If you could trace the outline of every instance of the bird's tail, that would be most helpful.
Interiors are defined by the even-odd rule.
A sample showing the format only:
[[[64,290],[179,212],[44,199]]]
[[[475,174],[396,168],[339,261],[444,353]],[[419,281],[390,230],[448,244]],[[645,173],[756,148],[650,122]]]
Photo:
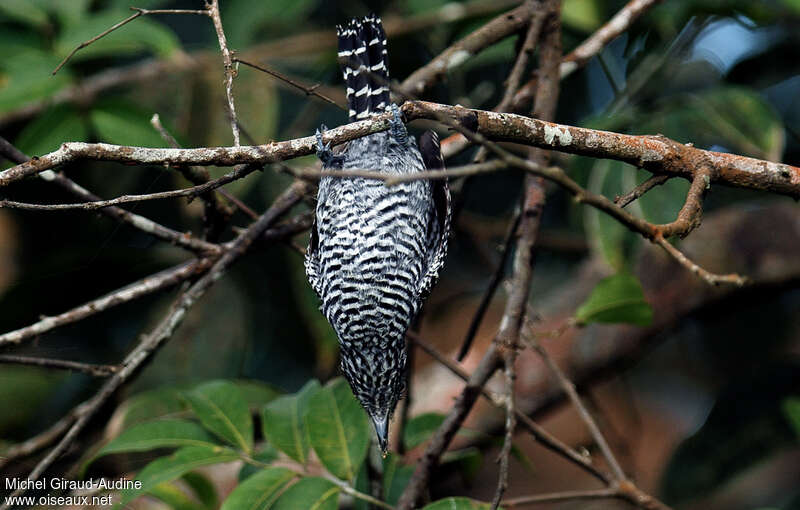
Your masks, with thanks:
[[[386,35],[379,17],[373,14],[360,18],[354,18],[347,25],[337,26],[337,32],[339,49],[338,53],[347,89],[346,93],[349,107],[349,120],[352,121],[364,119],[373,114],[384,113],[389,104],[389,82],[387,46]]]

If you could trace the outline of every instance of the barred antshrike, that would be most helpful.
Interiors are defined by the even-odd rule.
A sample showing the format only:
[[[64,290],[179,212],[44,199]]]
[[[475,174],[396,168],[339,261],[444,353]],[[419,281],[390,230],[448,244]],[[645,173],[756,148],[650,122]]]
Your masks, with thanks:
[[[341,368],[354,394],[372,419],[382,451],[386,452],[389,422],[405,387],[407,356],[405,334],[435,282],[446,255],[450,216],[450,198],[446,181],[416,180],[388,187],[381,180],[346,177],[324,177],[319,184],[315,223],[312,229],[305,265],[309,281],[322,302],[321,309],[337,333],[341,349]],[[389,100],[386,36],[379,17],[371,15],[337,27],[340,59],[347,88],[350,122],[389,111],[393,113],[390,129],[351,141],[337,155],[322,140],[323,125],[317,132],[318,154],[325,169],[368,169],[390,175],[406,174],[443,167],[438,138],[431,130],[420,137],[420,149],[404,127],[400,109]]]

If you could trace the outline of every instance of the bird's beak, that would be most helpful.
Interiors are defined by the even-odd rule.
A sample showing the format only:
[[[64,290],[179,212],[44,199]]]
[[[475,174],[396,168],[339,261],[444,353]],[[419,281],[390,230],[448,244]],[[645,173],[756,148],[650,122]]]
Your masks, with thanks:
[[[388,441],[388,419],[385,417],[382,418],[373,416],[372,419],[382,453],[386,456]]]

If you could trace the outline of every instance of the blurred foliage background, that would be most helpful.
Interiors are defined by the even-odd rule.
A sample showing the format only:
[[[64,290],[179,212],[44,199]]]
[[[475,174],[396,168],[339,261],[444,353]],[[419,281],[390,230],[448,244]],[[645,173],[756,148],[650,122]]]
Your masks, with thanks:
[[[800,214],[792,199],[717,187],[707,199],[706,216],[720,236],[698,248],[713,269],[732,265],[746,274],[763,270],[776,278],[771,288],[706,302],[700,312],[682,314],[646,335],[646,351],[602,386],[598,398],[639,415],[637,429],[616,431],[629,448],[655,441],[653,459],[640,450],[629,467],[663,499],[682,508],[800,508],[799,371],[800,338],[798,268],[790,262],[800,248]],[[800,165],[800,1],[665,0],[582,69],[562,82],[558,122],[629,133],[657,133],[702,147]],[[76,45],[130,15],[129,0],[1,0],[0,7],[0,133],[29,155],[43,155],[66,141],[100,141],[125,145],[166,146],[149,121],[155,112],[184,147],[232,144],[224,102],[222,65],[212,24],[201,16],[145,16],[79,52],[55,77],[50,72]],[[336,374],[336,341],[306,281],[300,255],[288,245],[276,245],[245,258],[195,307],[175,336],[115,402],[154,388],[186,386],[215,378],[256,380],[293,392],[311,377],[326,379]],[[0,330],[9,331],[63,311],[187,258],[186,253],[92,212],[41,213],[0,210]],[[425,17],[445,0],[323,2],[318,0],[222,0],[222,17],[230,46],[242,57],[344,96],[334,48],[334,24],[374,10],[388,22],[391,73],[398,81],[514,2],[471,1],[479,14],[451,21]],[[607,273],[628,270],[639,274],[649,298],[659,300],[680,268],[647,263],[647,245],[608,217],[573,203],[555,188],[548,197],[532,295],[533,307],[546,315],[548,299],[582,280],[589,263]],[[427,308],[426,324],[435,324],[436,344],[445,352],[456,347],[498,260],[497,246],[518,201],[520,175],[505,173],[476,178],[463,188],[464,211],[455,234],[445,272]],[[86,376],[18,366],[1,366],[0,381],[0,441],[11,444],[36,434],[95,391],[99,383]],[[241,66],[233,89],[247,144],[310,135],[321,122],[333,127],[347,120],[341,110],[292,91],[265,74]],[[112,364],[166,311],[173,294],[153,295],[52,332],[12,352]],[[424,98],[490,110],[497,103],[515,54],[516,36],[491,47],[452,72]],[[178,173],[159,168],[81,162],[63,169],[71,178],[104,197],[173,189],[187,184]],[[647,178],[646,173],[617,162],[557,155],[556,160],[587,188],[614,197]],[[564,49],[572,49],[625,4],[617,0],[564,0]],[[255,210],[262,211],[292,179],[277,167],[269,168],[226,187]],[[202,204],[175,200],[139,203],[128,208],[179,230],[200,232]],[[631,207],[652,222],[670,222],[682,205],[688,183],[673,179]],[[74,201],[60,191],[30,179],[2,191],[8,199],[36,202]],[[147,66],[156,74],[95,92],[87,88],[66,102],[59,99],[75,86]],[[200,1],[140,0],[136,7],[202,9]],[[404,20],[427,20],[421,29],[403,30]],[[25,473],[33,464],[23,460],[8,472]],[[527,476],[535,480],[546,467],[536,463]],[[311,156],[288,163],[303,166],[316,162]],[[449,164],[469,162],[469,151]],[[233,223],[245,226],[248,218],[237,214]],[[590,336],[612,325],[587,329]]]

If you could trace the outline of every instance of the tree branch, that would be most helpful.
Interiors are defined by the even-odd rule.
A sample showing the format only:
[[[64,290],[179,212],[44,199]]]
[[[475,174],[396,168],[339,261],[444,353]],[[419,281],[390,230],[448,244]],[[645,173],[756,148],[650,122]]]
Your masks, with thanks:
[[[438,119],[445,116],[463,124],[476,127],[475,132],[493,141],[518,143],[573,154],[624,161],[654,173],[691,179],[696,168],[707,165],[711,171],[710,183],[800,197],[800,168],[781,163],[775,163],[737,155],[704,150],[681,144],[662,136],[630,135],[552,123],[520,115],[483,111],[419,101],[409,101],[403,105],[402,110],[407,119]],[[316,152],[316,137],[308,137],[256,146],[183,149],[130,147],[99,143],[68,142],[53,152],[0,172],[0,186],[5,186],[17,180],[69,162],[80,160],[102,160],[147,165],[207,165],[230,166],[245,163],[263,164],[307,155]],[[376,132],[388,129],[391,112],[325,131],[324,140],[335,145]]]
[[[220,0],[206,0],[206,7],[208,15],[211,17],[217,36],[222,55],[225,74],[225,87],[228,110],[230,115],[231,128],[233,136],[234,146],[240,146],[240,136],[238,122],[233,94],[233,80],[237,73],[233,63],[232,53],[227,46],[227,40],[223,29],[218,2]]]

